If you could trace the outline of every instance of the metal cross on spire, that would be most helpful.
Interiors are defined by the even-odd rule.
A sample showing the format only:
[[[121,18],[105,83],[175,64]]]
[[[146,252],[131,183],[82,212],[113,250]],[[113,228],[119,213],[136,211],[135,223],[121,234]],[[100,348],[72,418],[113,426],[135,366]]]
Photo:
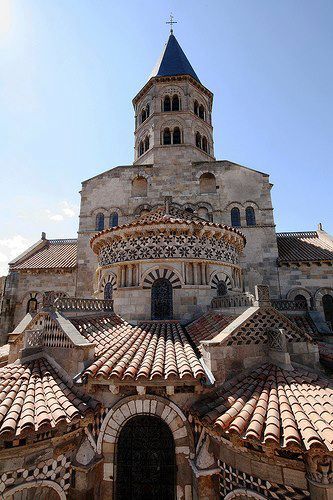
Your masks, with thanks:
[[[170,21],[167,21],[166,24],[170,24],[171,25],[170,28],[170,33],[173,34],[173,24],[177,24],[177,21],[174,21],[174,17],[171,12],[170,17]]]

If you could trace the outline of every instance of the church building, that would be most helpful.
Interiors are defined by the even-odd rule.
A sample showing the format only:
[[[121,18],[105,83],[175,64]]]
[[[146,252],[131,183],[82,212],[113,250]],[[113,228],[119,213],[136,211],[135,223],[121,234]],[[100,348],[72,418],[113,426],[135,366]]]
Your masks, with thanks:
[[[135,500],[300,499],[333,500],[333,239],[319,224],[317,230],[276,234],[269,174],[215,157],[212,118],[213,94],[200,80],[171,30],[167,43],[147,82],[133,99],[135,119],[133,164],[115,167],[82,182],[78,238],[49,240],[44,232],[40,240],[10,263],[1,298],[0,339],[0,493],[2,499],[76,499]]]

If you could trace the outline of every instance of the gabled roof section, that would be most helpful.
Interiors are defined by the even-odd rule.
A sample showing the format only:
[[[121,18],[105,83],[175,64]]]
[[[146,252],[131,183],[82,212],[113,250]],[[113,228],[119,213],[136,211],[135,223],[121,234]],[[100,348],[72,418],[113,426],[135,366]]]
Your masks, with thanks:
[[[296,232],[277,233],[277,243],[279,256],[278,263],[306,262],[333,261],[333,241],[325,231],[319,230],[320,231]]]
[[[161,55],[149,78],[161,76],[166,76],[189,75],[193,77],[196,81],[200,83],[200,81],[198,77],[174,35],[170,34],[169,38]]]
[[[331,380],[323,378],[317,374],[301,368],[288,371],[271,364],[265,364],[248,373],[244,372],[227,382],[195,404],[192,411],[203,423],[218,430],[223,434],[227,435],[236,434],[242,439],[266,445],[270,443],[280,448],[295,448],[306,451],[313,447],[320,447],[329,451],[333,451],[333,386]]]
[[[49,240],[45,239],[39,241],[39,242],[10,263],[10,270],[31,270],[54,269],[72,269],[76,267],[77,261],[77,239],[53,239]]]
[[[287,342],[312,342],[312,338],[293,323],[284,315],[277,311],[272,307],[250,307],[229,324],[219,333],[212,339],[204,342],[229,346],[256,344],[264,344],[268,343],[268,338],[267,331],[274,329],[284,329]]]

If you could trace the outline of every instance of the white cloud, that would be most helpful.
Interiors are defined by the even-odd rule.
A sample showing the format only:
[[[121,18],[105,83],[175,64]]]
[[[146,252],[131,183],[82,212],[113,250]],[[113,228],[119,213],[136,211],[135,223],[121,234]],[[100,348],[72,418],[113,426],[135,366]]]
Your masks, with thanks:
[[[58,203],[58,207],[55,213],[48,209],[45,210],[46,215],[47,213],[47,218],[52,221],[58,222],[62,221],[66,218],[72,218],[77,217],[78,213],[78,207],[75,205],[71,204],[67,201],[62,201]]]
[[[6,275],[8,272],[8,263],[24,251],[31,246],[32,242],[26,238],[20,235],[15,235],[8,238],[0,239],[0,276]]]

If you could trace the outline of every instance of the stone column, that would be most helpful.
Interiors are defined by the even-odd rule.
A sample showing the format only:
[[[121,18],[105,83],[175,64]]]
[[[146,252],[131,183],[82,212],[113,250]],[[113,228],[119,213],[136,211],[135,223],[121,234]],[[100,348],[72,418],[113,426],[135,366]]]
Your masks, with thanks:
[[[133,266],[131,263],[128,267],[128,279],[127,286],[131,287],[133,284]]]
[[[201,268],[201,284],[204,285],[206,284],[205,269],[206,265],[203,261],[200,266]]]
[[[121,266],[121,282],[120,286],[123,287],[125,287],[126,277],[126,270],[125,266]]]
[[[193,277],[194,285],[197,285],[198,283],[198,263],[193,263]]]

